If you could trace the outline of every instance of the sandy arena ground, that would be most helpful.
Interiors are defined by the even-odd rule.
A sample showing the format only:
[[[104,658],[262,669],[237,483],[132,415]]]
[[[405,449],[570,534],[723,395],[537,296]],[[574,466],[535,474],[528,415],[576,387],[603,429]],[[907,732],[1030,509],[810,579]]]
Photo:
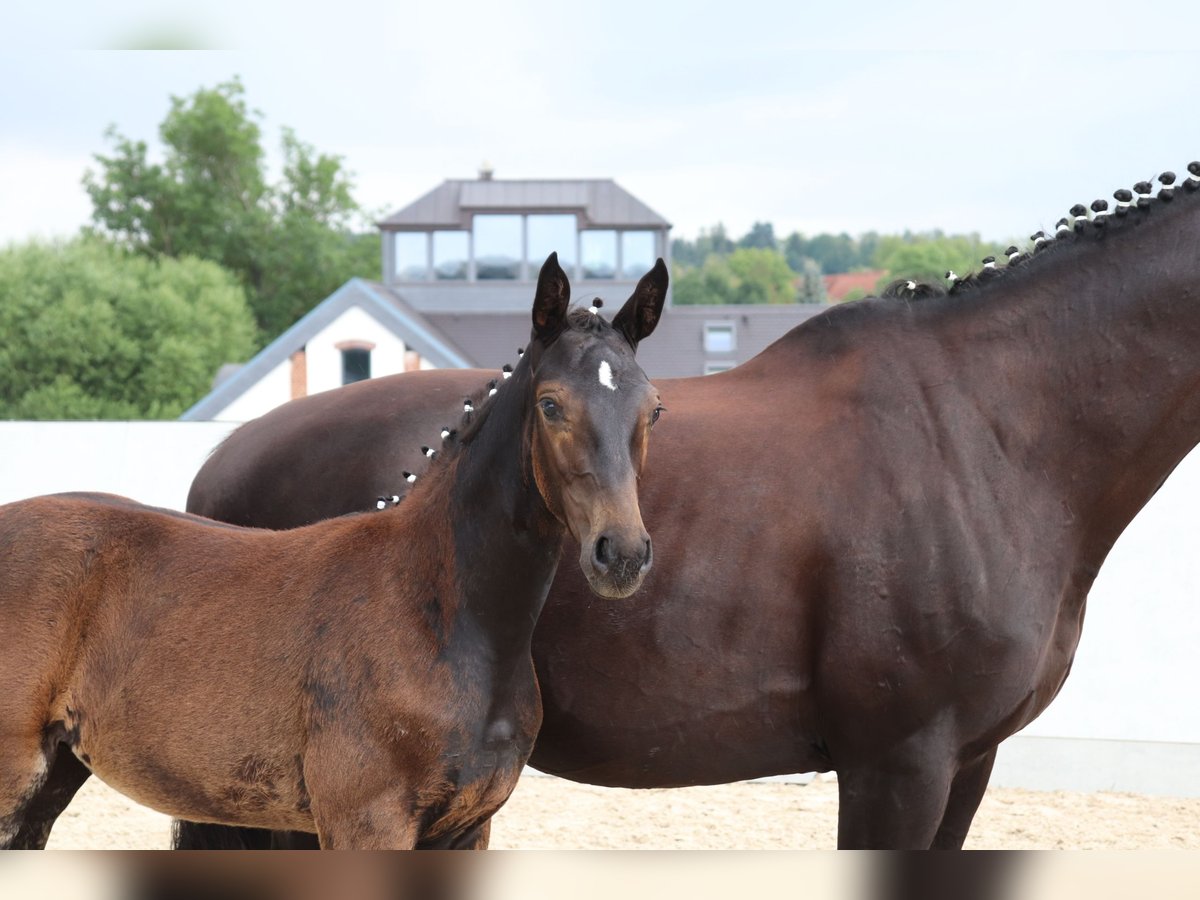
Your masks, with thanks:
[[[836,843],[837,784],[819,779],[809,784],[751,783],[680,789],[635,791],[584,786],[548,777],[525,776],[493,824],[493,848],[754,849],[832,849]],[[976,818],[967,847],[1001,849],[1200,849],[1200,798],[1182,799],[1111,793],[1038,792],[997,788],[989,790]],[[93,777],[53,828],[50,848],[152,849],[169,847],[169,819],[121,797]]]

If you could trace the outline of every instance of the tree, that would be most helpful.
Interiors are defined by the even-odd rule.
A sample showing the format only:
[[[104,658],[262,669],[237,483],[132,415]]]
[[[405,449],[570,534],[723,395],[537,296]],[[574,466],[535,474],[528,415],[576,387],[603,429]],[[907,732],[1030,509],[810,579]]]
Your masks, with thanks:
[[[954,271],[961,276],[980,268],[982,259],[987,256],[1001,256],[1003,245],[981,240],[978,234],[948,236],[939,231],[920,234],[908,233],[898,236],[887,236],[879,238],[875,256],[876,267],[885,270],[884,283],[896,279],[905,278],[942,284],[946,271]]]
[[[255,328],[242,288],[232,276],[213,263],[192,258],[151,260],[94,239],[84,239],[65,244],[31,243],[0,250],[0,418],[77,419],[174,418],[208,392],[213,374],[222,363],[244,359],[253,351]]]
[[[738,242],[738,246],[742,248],[757,248],[774,250],[778,248],[772,224],[768,222],[760,222],[756,221],[748,232]]]
[[[125,138],[111,127],[106,135],[114,146],[110,156],[96,155],[99,170],[85,174],[84,184],[93,204],[92,218],[97,232],[150,258],[191,256],[212,260],[235,274],[246,289],[263,340],[274,337],[353,275],[375,276],[378,268],[378,241],[353,235],[350,228],[361,213],[352,196],[352,183],[339,157],[318,153],[285,128],[282,137],[284,163],[281,181],[271,186],[266,179],[259,116],[247,107],[241,82],[235,79],[183,98],[172,96],[170,109],[159,129],[165,161],[151,164],[146,143]]]
[[[854,239],[847,234],[819,234],[808,240],[804,254],[814,260],[825,274],[845,273],[861,267],[864,263]]]
[[[793,303],[796,299],[795,276],[783,256],[773,249],[759,248],[740,248],[731,254],[728,260],[728,266],[735,279],[738,299],[734,302],[744,303],[771,304]]]
[[[807,262],[814,262],[807,252],[807,240],[798,232],[794,232],[783,240],[782,252],[789,267],[798,274],[802,273]]]
[[[674,284],[674,302],[683,305],[718,304],[767,304],[796,302],[795,275],[778,252],[760,248],[739,248],[726,257],[712,255],[698,268],[677,268]]]
[[[676,264],[676,272],[672,279],[674,302],[681,305],[704,305],[736,303],[736,289],[732,275],[726,262],[721,257],[709,256],[700,267],[687,268]]]
[[[729,238],[723,223],[718,223],[708,229],[701,229],[696,241],[688,241],[684,239],[675,239],[672,243],[672,256],[674,260],[688,266],[701,266],[708,257],[714,255],[723,256],[733,252],[736,244]]]

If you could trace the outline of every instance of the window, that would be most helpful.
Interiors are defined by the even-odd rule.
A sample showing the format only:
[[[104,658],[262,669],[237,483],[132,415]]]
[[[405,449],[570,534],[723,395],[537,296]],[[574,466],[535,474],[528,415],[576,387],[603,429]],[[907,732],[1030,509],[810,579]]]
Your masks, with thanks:
[[[469,234],[464,231],[435,231],[433,235],[433,261],[434,277],[438,280],[465,280],[468,275],[469,247]]]
[[[621,278],[637,279],[650,270],[656,260],[656,234],[651,231],[627,231],[621,233]]]
[[[708,353],[732,353],[736,348],[736,341],[733,323],[706,323],[704,327],[704,350]]]
[[[583,279],[610,279],[615,277],[617,269],[617,232],[612,230],[585,230],[580,233],[582,272]]]
[[[522,259],[522,215],[475,215],[473,222],[475,268],[477,280],[519,279]]]
[[[704,370],[704,374],[709,375],[730,370],[734,368],[736,364],[732,361],[706,361]]]
[[[557,252],[559,263],[566,272],[573,274],[576,252],[576,219],[574,215],[529,215],[526,220],[527,224],[527,255],[529,278],[535,278],[542,264],[551,252]]]
[[[371,350],[365,347],[348,347],[342,349],[342,385],[349,384],[371,378]]]
[[[423,232],[396,232],[393,237],[394,245],[395,266],[394,270],[396,281],[423,281],[428,279],[428,234]]]

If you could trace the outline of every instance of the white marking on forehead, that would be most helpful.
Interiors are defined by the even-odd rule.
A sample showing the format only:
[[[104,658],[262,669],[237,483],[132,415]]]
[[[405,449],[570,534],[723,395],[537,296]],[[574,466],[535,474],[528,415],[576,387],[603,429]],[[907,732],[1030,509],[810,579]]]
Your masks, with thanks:
[[[618,388],[613,379],[612,370],[607,360],[603,360],[600,364],[598,374],[600,384],[614,391]]]

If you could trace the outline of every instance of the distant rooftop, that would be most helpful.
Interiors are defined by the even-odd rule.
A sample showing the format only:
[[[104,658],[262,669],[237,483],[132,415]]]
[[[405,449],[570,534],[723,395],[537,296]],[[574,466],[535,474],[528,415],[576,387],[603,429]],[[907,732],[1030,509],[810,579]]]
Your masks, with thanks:
[[[877,282],[887,274],[884,270],[870,270],[867,271],[833,274],[823,276],[826,294],[830,302],[840,301],[844,299],[854,291],[860,291],[865,295],[875,294]]]
[[[450,179],[412,203],[377,223],[382,230],[468,229],[474,212],[494,213],[513,212],[575,213],[581,217],[581,228],[635,228],[666,229],[671,223],[610,179],[574,179],[550,180],[528,179],[500,180],[484,177],[474,180]]]

